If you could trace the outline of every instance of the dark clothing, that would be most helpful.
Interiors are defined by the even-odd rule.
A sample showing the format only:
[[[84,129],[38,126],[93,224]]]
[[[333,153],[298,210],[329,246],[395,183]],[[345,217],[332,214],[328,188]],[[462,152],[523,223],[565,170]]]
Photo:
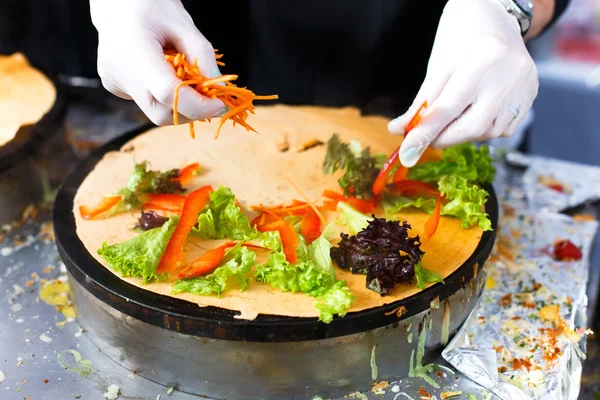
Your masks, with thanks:
[[[427,64],[439,20],[446,0],[253,0],[226,2],[208,2],[196,0],[182,0],[201,32],[223,53],[226,65],[221,72],[239,74],[239,85],[247,86],[259,94],[279,94],[281,102],[292,104],[314,104],[328,106],[356,105],[368,113],[375,112],[391,116],[398,115],[408,107],[424,78]],[[91,77],[96,77],[97,35],[91,23],[87,0],[3,0],[0,4],[0,53],[22,51],[37,65],[50,72]],[[556,16],[563,11],[569,0],[557,0]]]

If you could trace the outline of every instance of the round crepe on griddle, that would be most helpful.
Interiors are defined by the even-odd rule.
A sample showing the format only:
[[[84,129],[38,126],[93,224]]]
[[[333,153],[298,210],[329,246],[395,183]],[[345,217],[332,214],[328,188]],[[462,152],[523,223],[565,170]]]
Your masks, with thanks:
[[[50,110],[56,99],[56,90],[52,82],[42,73],[31,66],[25,56],[19,52],[11,55],[0,55],[0,146],[4,145],[13,139],[21,126],[35,124]]]
[[[357,109],[349,108],[294,107],[278,105],[257,107],[251,123],[261,134],[250,133],[229,124],[224,126],[218,139],[213,139],[215,123],[195,123],[196,139],[191,139],[187,125],[155,128],[131,140],[118,152],[107,153],[83,182],[75,197],[74,208],[78,236],[91,254],[106,268],[106,261],[96,253],[104,241],[110,244],[124,242],[139,234],[132,230],[139,216],[139,210],[122,213],[101,220],[84,220],[79,213],[79,206],[92,204],[124,187],[135,163],[148,161],[151,169],[165,171],[196,162],[202,166],[202,173],[187,185],[188,192],[206,185],[230,187],[247,213],[251,205],[268,205],[289,204],[294,199],[303,199],[286,178],[292,179],[315,204],[319,202],[325,189],[340,191],[337,181],[339,174],[324,175],[321,169],[327,146],[317,146],[304,151],[297,150],[305,142],[316,139],[324,143],[336,132],[345,143],[356,139],[364,146],[370,146],[373,154],[378,153],[390,154],[399,144],[399,137],[390,135],[387,129],[388,119],[376,116],[361,116]],[[315,317],[319,315],[314,306],[315,299],[303,293],[282,292],[275,288],[252,280],[246,290],[241,291],[233,284],[220,297],[195,295],[189,293],[171,294],[172,283],[158,282],[143,284],[140,278],[121,278],[134,285],[159,294],[186,300],[202,306],[214,306],[241,312],[240,318],[253,319],[259,314],[305,317]],[[435,271],[445,278],[463,264],[472,254],[480,241],[483,231],[478,227],[462,229],[460,220],[442,216],[436,233],[432,239],[422,238],[421,248],[425,253],[422,262],[424,267]],[[350,312],[373,308],[411,296],[420,291],[413,283],[397,284],[390,295],[383,296],[366,288],[365,275],[351,273],[336,267],[336,278],[346,281],[355,298]],[[189,237],[184,249],[184,264],[191,262],[210,249],[220,245],[225,241],[211,240]],[[408,232],[411,237],[420,234],[429,215],[419,210],[409,210],[397,215],[400,221],[406,220],[413,228]],[[280,144],[287,141],[290,150],[281,151]],[[331,220],[336,218],[335,212],[325,214]]]

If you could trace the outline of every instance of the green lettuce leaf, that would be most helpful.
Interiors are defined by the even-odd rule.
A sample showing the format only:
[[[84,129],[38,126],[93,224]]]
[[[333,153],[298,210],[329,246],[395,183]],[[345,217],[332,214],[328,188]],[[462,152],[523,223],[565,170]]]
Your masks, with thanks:
[[[452,216],[458,218],[462,221],[462,227],[466,229],[476,225],[485,231],[492,230],[491,222],[488,215],[484,209],[488,194],[487,191],[473,183],[469,182],[465,178],[458,176],[443,176],[438,183],[438,189],[445,197],[447,201],[442,207],[441,214]]]
[[[335,272],[330,254],[332,246],[329,240],[323,235],[312,242],[308,247],[310,260],[312,261],[319,270],[327,274],[332,282],[336,281],[335,280]]]
[[[418,164],[408,170],[407,178],[432,183],[437,183],[442,176],[449,175],[462,177],[471,182],[484,183],[492,183],[495,175],[495,169],[492,163],[493,161],[489,153],[489,149],[485,144],[478,148],[474,145],[470,143],[466,143],[446,148],[443,153],[443,159],[439,161],[429,162]]]
[[[248,285],[248,274],[255,263],[256,253],[243,246],[241,241],[236,246],[232,248],[226,253],[221,265],[214,270],[211,274],[205,276],[178,280],[173,284],[173,293],[176,294],[183,292],[187,292],[200,295],[215,295],[219,296],[226,290],[228,281],[232,278],[235,278],[239,285],[240,290],[245,290]]]
[[[409,197],[403,196],[395,196],[390,194],[386,194],[382,203],[384,210],[387,214],[394,214],[399,213],[402,209],[410,207],[415,207],[420,209],[430,214],[432,213],[435,207],[436,203],[436,198]]]
[[[441,177],[438,183],[438,189],[445,198],[445,202],[442,206],[441,211],[441,215],[456,217],[461,220],[463,229],[467,229],[477,225],[485,231],[492,230],[491,222],[484,208],[488,195],[487,191],[476,184],[463,177],[446,175]],[[435,207],[436,199],[431,198],[396,196],[388,193],[384,198],[382,205],[386,213],[391,215],[399,213],[402,209],[413,206],[431,214]]]
[[[272,250],[266,263],[257,267],[255,271],[255,279],[262,284],[268,284],[284,292],[301,292],[316,298],[315,306],[319,311],[319,319],[326,323],[330,323],[334,315],[344,316],[352,303],[354,297],[347,287],[345,281],[336,281],[332,263],[329,254],[324,253],[329,246],[324,243],[326,239],[322,236],[314,241],[311,245],[307,246],[303,238],[299,236],[301,240],[297,250],[298,262],[291,264],[286,260],[278,232],[269,232],[261,236],[261,245]]]
[[[428,284],[433,283],[444,283],[443,278],[436,272],[423,267],[420,262],[415,266],[415,270],[416,284],[417,288],[422,289],[422,290],[426,288]]]
[[[128,180],[127,186],[118,192],[123,197],[122,204],[122,208],[126,209],[137,208],[141,207],[141,202],[140,197],[149,193],[175,193],[184,191],[178,180],[173,180],[179,175],[179,170],[175,169],[163,172],[152,170],[148,170],[148,162],[144,161],[135,165],[134,170]]]
[[[144,284],[156,279],[161,280],[161,276],[156,275],[156,269],[165,250],[168,241],[172,235],[179,219],[178,217],[171,217],[162,227],[149,230],[125,242],[109,245],[105,241],[97,253],[103,257],[111,268],[126,277],[141,277]]]
[[[354,297],[347,286],[345,281],[337,281],[326,291],[318,297],[314,307],[320,311],[320,320],[326,323],[332,322],[334,315],[344,317],[351,306]]]
[[[236,198],[230,189],[221,185],[217,190],[210,194],[210,202],[208,206],[198,217],[198,226],[193,228],[192,232],[206,239],[221,239],[225,238],[233,240],[249,240],[257,237],[258,233],[256,229],[252,227],[250,221],[240,208],[235,203]]]
[[[347,227],[351,235],[355,235],[362,230],[368,226],[368,222],[374,218],[361,213],[346,203],[344,202],[338,202],[337,208],[340,214],[337,221],[338,225],[342,225]]]

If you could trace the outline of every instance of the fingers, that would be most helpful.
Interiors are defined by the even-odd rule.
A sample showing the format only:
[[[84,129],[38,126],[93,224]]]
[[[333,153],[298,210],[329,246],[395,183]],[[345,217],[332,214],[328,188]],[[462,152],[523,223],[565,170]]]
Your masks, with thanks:
[[[150,93],[155,100],[163,106],[172,110],[176,86],[181,82],[175,75],[172,66],[165,60],[162,45],[157,42],[151,42],[142,45],[142,49],[148,57],[148,64],[143,77],[144,81],[148,82],[147,86]],[[213,116],[224,108],[224,104],[219,99],[213,99],[203,96],[191,87],[184,86],[179,89],[179,97],[177,107],[179,113],[191,120],[199,120],[209,118]]]
[[[517,129],[523,121],[527,116],[529,111],[529,109],[528,109],[520,112],[520,113],[517,117],[513,119],[505,130],[505,131],[500,135],[505,137],[507,136],[511,136]]]
[[[519,115],[520,111],[520,107],[507,106],[503,106],[500,110],[498,115],[494,121],[491,128],[483,135],[482,139],[486,140],[508,135],[509,126]]]
[[[492,128],[495,118],[498,114],[499,107],[494,105],[494,101],[477,101],[469,107],[460,117],[456,119],[447,126],[442,131],[432,143],[432,147],[437,148],[444,148],[482,138]]]
[[[393,135],[404,135],[406,126],[418,111],[422,104],[427,100],[430,104],[437,99],[448,81],[450,74],[449,70],[447,73],[433,76],[429,75],[426,77],[413,103],[405,113],[389,122],[388,129]]]
[[[116,96],[125,100],[132,100],[131,96],[129,96],[126,92],[122,90],[116,85],[112,79],[101,78],[101,81],[104,88],[111,93]]]
[[[425,150],[437,137],[443,129],[463,113],[473,100],[481,77],[486,66],[478,63],[465,63],[463,67],[456,70],[442,90],[438,98],[433,101],[429,109],[425,112],[420,124],[407,135],[401,146],[400,153],[401,163],[406,167],[414,166]]]
[[[131,88],[130,93],[132,98],[145,115],[150,119],[150,121],[156,125],[161,126],[169,125],[173,123],[172,109],[163,105],[154,98],[151,93],[146,90],[142,87]]]

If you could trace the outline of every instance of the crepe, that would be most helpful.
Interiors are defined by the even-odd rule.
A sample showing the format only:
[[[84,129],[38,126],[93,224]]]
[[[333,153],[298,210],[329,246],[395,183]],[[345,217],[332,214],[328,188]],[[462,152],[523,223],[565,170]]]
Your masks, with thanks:
[[[0,54],[0,146],[4,145],[13,139],[21,126],[37,123],[50,109],[56,100],[56,90],[52,82],[38,70],[32,67],[24,55],[19,53],[6,56]]]
[[[343,141],[358,140],[365,146],[370,146],[374,153],[390,153],[399,145],[399,138],[390,135],[387,129],[388,119],[375,116],[364,117],[354,108],[338,109],[276,105],[257,108],[252,118],[253,125],[261,134],[246,132],[238,127],[224,126],[218,140],[213,139],[215,125],[210,123],[196,123],[196,139],[190,138],[187,125],[155,128],[131,140],[118,152],[107,153],[83,182],[75,197],[74,208],[78,236],[89,252],[105,267],[107,263],[96,253],[105,240],[110,244],[123,242],[138,234],[131,230],[140,214],[138,210],[99,220],[84,220],[77,209],[82,205],[95,203],[101,198],[115,192],[124,186],[136,162],[149,161],[152,169],[164,171],[198,161],[204,171],[188,185],[188,191],[209,184],[216,188],[221,185],[231,188],[244,208],[261,203],[266,205],[287,204],[300,196],[285,177],[298,184],[306,195],[315,201],[322,199],[323,189],[340,190],[337,181],[339,175],[325,175],[321,172],[326,146],[318,146],[299,153],[295,149],[308,140],[316,139],[325,142],[336,132]],[[251,281],[249,286],[243,293],[235,287],[229,288],[220,297],[195,295],[189,293],[171,294],[172,283],[150,283],[143,286],[139,278],[122,278],[129,283],[161,295],[171,296],[205,306],[214,306],[242,312],[238,318],[253,319],[260,314],[306,317],[315,317],[319,315],[314,306],[315,299],[302,293],[282,293],[277,289]],[[422,239],[423,267],[437,271],[443,277],[450,275],[475,251],[483,233],[480,228],[462,229],[460,220],[442,216],[437,233],[432,239]],[[356,298],[349,312],[373,308],[405,298],[419,292],[414,283],[397,285],[390,295],[383,297],[365,287],[365,275],[355,275],[336,267],[336,277],[345,281]],[[223,242],[193,238],[186,245],[184,263],[191,262],[210,248],[216,247]],[[408,221],[412,225],[411,236],[420,234],[429,215],[416,210],[399,214],[399,219]],[[287,136],[290,149],[285,152],[278,151],[278,145]]]

